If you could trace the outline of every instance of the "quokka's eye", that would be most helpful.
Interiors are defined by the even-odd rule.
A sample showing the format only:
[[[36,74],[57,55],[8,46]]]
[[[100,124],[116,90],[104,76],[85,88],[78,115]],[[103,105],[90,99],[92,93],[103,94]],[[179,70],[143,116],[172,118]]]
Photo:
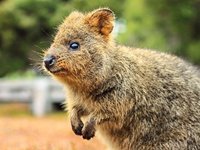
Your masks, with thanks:
[[[78,42],[72,42],[71,44],[70,42],[69,48],[70,46],[70,50],[74,51],[79,49],[80,46]]]

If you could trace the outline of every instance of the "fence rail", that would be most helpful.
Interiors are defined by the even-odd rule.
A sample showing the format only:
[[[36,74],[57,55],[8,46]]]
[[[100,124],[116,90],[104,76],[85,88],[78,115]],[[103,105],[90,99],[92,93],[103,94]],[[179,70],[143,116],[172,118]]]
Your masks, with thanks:
[[[30,104],[33,114],[37,116],[42,116],[51,111],[52,109],[52,104],[55,102],[63,102],[65,99],[65,94],[62,86],[52,79],[43,77],[44,78],[37,78],[33,80],[13,80],[15,81],[9,80],[0,80],[0,102],[25,102]]]

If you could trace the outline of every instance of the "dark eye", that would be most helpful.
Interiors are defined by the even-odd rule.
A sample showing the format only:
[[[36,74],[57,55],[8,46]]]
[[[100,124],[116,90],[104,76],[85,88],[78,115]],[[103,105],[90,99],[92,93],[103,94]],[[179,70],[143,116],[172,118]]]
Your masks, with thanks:
[[[74,42],[70,43],[69,47],[70,45],[70,50],[78,50],[79,48],[79,43],[77,42]]]

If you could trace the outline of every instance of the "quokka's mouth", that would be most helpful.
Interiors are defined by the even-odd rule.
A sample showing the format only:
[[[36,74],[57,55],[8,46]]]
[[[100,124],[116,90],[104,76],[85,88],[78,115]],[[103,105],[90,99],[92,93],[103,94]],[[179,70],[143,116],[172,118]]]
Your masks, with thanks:
[[[67,70],[63,68],[59,68],[61,69],[51,69],[48,71],[54,74],[63,73],[67,72]]]

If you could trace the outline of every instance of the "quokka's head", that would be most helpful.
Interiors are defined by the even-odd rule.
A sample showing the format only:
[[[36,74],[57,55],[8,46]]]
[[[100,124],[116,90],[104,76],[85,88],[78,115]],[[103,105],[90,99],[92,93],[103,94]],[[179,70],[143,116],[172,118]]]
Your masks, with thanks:
[[[81,82],[84,79],[90,79],[95,78],[96,75],[100,75],[105,68],[107,58],[106,53],[109,53],[109,49],[112,49],[113,42],[110,36],[113,29],[114,23],[115,18],[113,13],[110,9],[102,8],[103,9],[98,9],[91,12],[85,14],[78,12],[72,12],[64,21],[58,28],[58,31],[53,42],[50,47],[45,53],[43,63],[44,68],[52,75],[57,78],[64,80],[76,80]]]

